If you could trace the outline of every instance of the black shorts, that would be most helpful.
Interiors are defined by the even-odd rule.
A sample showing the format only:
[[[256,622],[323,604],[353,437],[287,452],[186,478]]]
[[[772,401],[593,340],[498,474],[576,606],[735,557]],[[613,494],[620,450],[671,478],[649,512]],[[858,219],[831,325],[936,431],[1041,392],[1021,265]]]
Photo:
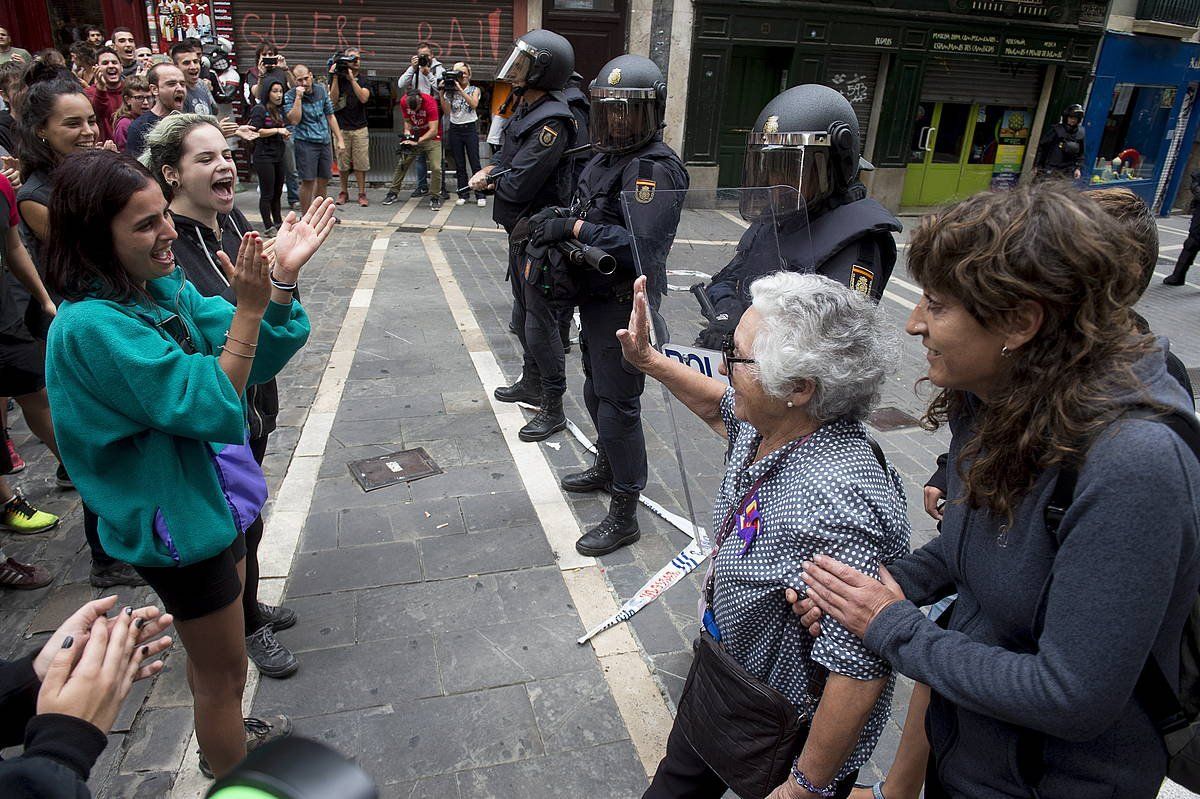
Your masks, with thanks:
[[[240,532],[232,544],[216,556],[190,565],[178,567],[133,567],[154,590],[162,602],[164,609],[177,619],[186,621],[200,618],[222,609],[236,601],[243,587],[235,565],[247,556],[245,535]]]
[[[44,357],[41,345],[31,339],[26,339],[0,334],[0,396],[19,397],[37,392],[45,388]]]

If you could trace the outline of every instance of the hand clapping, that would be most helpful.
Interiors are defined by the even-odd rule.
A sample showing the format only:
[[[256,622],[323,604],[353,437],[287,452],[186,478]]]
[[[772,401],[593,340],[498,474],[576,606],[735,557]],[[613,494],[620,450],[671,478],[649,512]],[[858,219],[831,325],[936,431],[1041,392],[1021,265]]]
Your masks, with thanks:
[[[295,212],[289,212],[274,240],[274,254],[276,265],[276,280],[288,283],[294,283],[300,270],[329,236],[335,226],[334,217],[335,202],[332,198],[324,197],[314,201],[302,218],[297,216]]]

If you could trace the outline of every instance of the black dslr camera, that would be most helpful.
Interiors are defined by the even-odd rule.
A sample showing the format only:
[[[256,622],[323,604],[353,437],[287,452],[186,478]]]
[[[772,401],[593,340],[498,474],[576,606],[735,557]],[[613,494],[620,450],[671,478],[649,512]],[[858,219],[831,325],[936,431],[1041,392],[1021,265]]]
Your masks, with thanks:
[[[417,142],[420,137],[413,133],[400,133],[398,136],[399,141],[403,142],[407,141],[412,142]],[[408,148],[398,145],[395,152],[399,155],[405,153]]]
[[[328,60],[328,66],[335,69],[338,76],[347,76],[351,67],[358,61],[356,57],[346,55],[342,53],[337,53]]]
[[[418,54],[418,66],[423,68],[429,66],[431,62],[431,57],[427,55],[423,54]]]
[[[458,91],[459,86],[458,83],[464,72],[451,70],[443,73],[440,85],[440,89],[444,92],[448,94]]]

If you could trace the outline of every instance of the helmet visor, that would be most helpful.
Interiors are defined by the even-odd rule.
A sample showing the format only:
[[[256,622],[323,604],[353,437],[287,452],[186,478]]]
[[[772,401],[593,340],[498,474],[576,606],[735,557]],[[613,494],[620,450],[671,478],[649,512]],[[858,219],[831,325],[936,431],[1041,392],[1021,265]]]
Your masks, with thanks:
[[[780,212],[799,209],[829,195],[833,191],[829,147],[812,145],[792,146],[765,144],[751,144],[747,150],[744,163],[743,187],[767,187],[744,192],[741,197],[740,208],[741,216],[748,221],[756,220],[767,208]],[[779,189],[787,189],[781,195]]]
[[[592,98],[590,109],[590,134],[593,147],[600,152],[620,152],[638,148],[651,139],[656,131],[657,123],[654,100],[641,98],[632,99],[609,97]]]
[[[531,48],[523,42],[518,40],[508,58],[497,74],[497,80],[513,83],[522,83],[528,78],[535,54],[530,52]]]

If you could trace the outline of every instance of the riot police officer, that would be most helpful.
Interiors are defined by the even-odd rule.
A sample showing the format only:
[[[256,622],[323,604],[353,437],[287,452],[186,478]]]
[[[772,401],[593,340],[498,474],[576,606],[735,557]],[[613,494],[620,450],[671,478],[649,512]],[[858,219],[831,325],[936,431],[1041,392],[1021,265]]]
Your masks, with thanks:
[[[647,459],[640,413],[644,376],[623,361],[616,331],[626,326],[632,309],[632,284],[640,269],[647,274],[650,303],[655,312],[666,289],[666,258],[676,232],[689,177],[678,155],[661,140],[667,91],[661,71],[649,58],[623,54],[605,65],[590,90],[590,133],[594,155],[583,170],[572,206],[557,213],[548,210],[531,223],[531,241],[544,247],[570,238],[601,249],[616,258],[617,269],[610,275],[578,267],[573,275],[580,316],[585,403],[598,434],[597,456],[591,469],[564,477],[561,484],[566,491],[585,492],[606,489],[612,493],[607,516],[575,544],[581,555],[604,555],[640,539],[636,505],[647,480]]]
[[[529,217],[548,206],[561,206],[569,199],[571,182],[570,161],[564,154],[575,144],[576,124],[562,91],[574,69],[574,49],[564,37],[550,31],[538,29],[519,38],[496,78],[511,83],[521,102],[505,129],[500,152],[495,160],[472,178],[472,188],[494,187],[493,218],[510,236],[509,274],[517,310],[513,320],[523,348],[523,372],[517,383],[494,390],[496,400],[540,405],[540,412],[518,432],[522,441],[539,441],[566,427],[561,400],[566,387],[565,358],[556,319],[544,296],[526,279],[530,264],[524,257]]]
[[[1040,139],[1035,160],[1035,174],[1037,178],[1079,179],[1082,173],[1085,142],[1085,132],[1081,123],[1084,115],[1083,105],[1074,104],[1067,107],[1062,114],[1061,122],[1053,125]]]
[[[741,206],[742,216],[752,224],[741,237],[734,259],[713,278],[706,292],[716,314],[696,340],[697,346],[720,349],[736,327],[749,301],[749,285],[758,277],[783,269],[819,273],[879,300],[896,261],[896,247],[892,234],[903,229],[897,218],[869,197],[858,177],[859,170],[874,168],[861,157],[859,127],[852,105],[837,91],[824,85],[808,84],[790,88],[772,99],[760,113],[749,136],[742,183],[745,187],[788,186],[793,213],[782,207],[765,214],[754,200],[767,193],[746,192]]]

